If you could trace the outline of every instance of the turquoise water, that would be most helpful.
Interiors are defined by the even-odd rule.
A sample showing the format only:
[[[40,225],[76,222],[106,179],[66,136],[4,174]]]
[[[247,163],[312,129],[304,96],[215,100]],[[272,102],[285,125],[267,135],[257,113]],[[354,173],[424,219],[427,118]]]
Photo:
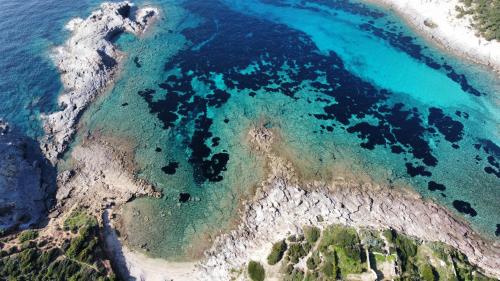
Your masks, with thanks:
[[[161,188],[165,196],[160,199],[139,199],[125,205],[121,231],[130,246],[148,251],[151,255],[172,259],[196,258],[216,235],[234,225],[240,201],[249,196],[266,174],[262,158],[250,151],[246,138],[250,127],[261,124],[274,128],[280,135],[280,142],[274,149],[295,164],[304,179],[328,179],[351,172],[367,174],[373,181],[397,187],[410,186],[422,194],[445,205],[473,223],[474,227],[493,239],[498,230],[500,203],[500,149],[498,96],[500,81],[485,70],[444,53],[420,38],[389,12],[353,1],[280,1],[276,0],[166,1],[152,2],[162,8],[163,17],[144,39],[123,34],[116,43],[128,54],[123,72],[110,93],[102,96],[82,117],[83,133],[102,134],[131,142],[134,146],[139,175]],[[60,30],[37,49],[30,45],[33,56],[47,76],[15,68],[0,85],[35,83],[42,91],[26,91],[16,99],[6,93],[0,112],[29,130],[36,130],[38,113],[51,110],[60,85],[50,77],[57,74],[44,54],[68,34]],[[59,15],[60,28],[71,15],[81,15],[95,7],[96,3],[83,3],[78,7],[59,8],[64,16]],[[29,41],[39,42],[41,35],[32,32]],[[22,80],[19,75],[30,75],[38,79]],[[4,56],[0,62],[4,66],[6,61],[16,64]],[[41,100],[31,106],[33,100]]]

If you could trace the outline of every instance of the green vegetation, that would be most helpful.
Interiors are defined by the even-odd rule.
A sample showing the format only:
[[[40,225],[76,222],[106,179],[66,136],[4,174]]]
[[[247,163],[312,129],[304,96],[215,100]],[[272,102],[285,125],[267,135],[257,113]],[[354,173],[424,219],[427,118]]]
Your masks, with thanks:
[[[294,269],[291,274],[285,277],[284,280],[285,281],[302,281],[304,279],[305,275],[303,271],[298,269]]]
[[[420,270],[422,280],[427,281],[438,281],[439,279],[439,275],[431,265],[427,263],[423,263],[419,269],[419,272]]]
[[[326,256],[336,256],[338,259],[338,267],[342,276],[347,276],[347,274],[364,272],[364,264],[362,250],[359,238],[356,232],[353,228],[349,228],[335,225],[327,228],[323,232],[322,238],[319,244],[319,249],[322,254]]]
[[[490,40],[495,40],[500,41],[500,0],[460,0],[460,5],[455,6],[458,13],[458,17],[460,18],[466,15],[472,15],[474,23],[474,26],[485,39]]]
[[[46,249],[39,248],[39,245],[46,246],[46,242],[40,241],[38,244],[30,240],[35,239],[39,234],[35,231],[25,231],[19,235],[19,241],[24,241],[21,250],[16,249],[7,251],[3,251],[0,260],[0,280],[32,280],[36,281],[53,280],[68,280],[72,281],[81,280],[92,280],[107,281],[115,280],[114,275],[110,269],[105,267],[103,262],[105,256],[99,240],[97,221],[92,217],[85,215],[84,223],[80,224],[75,237],[65,242],[62,247],[57,247],[53,246]]]
[[[301,258],[305,256],[306,256],[308,251],[306,251],[302,245],[306,243],[291,243],[287,252],[287,254],[285,260],[290,262],[294,264],[298,263]]]
[[[314,252],[307,260],[306,262],[307,268],[311,270],[315,270],[321,262],[321,260],[318,252]]]
[[[370,257],[370,267],[382,275],[387,273],[378,270],[394,267],[389,272],[396,272],[396,275],[384,276],[384,279],[405,280],[444,281],[491,281],[495,280],[485,276],[469,263],[466,256],[455,249],[442,243],[435,242],[423,243],[410,237],[389,229],[382,232],[368,229],[356,229],[337,225],[333,225],[313,235],[319,238],[311,240],[311,228],[303,228],[304,236],[288,236],[288,248],[286,241],[280,241],[274,245],[270,256],[275,256],[284,249],[284,258],[276,263],[281,265],[282,280],[291,281],[342,280],[363,278],[358,275],[366,272],[368,268],[366,253]],[[390,249],[388,254],[386,249]]]
[[[283,240],[274,244],[273,245],[271,252],[267,258],[268,264],[270,265],[274,265],[279,262],[283,258],[284,254],[287,249],[287,245],[285,240]]]
[[[35,239],[38,237],[38,232],[34,230],[25,230],[27,231],[23,231],[18,237],[18,238],[21,243]]]
[[[85,213],[85,211],[81,210],[74,210],[66,219],[63,224],[64,229],[67,230],[72,231],[76,231],[82,227],[85,226],[96,226],[97,222],[96,218]]]
[[[312,244],[318,241],[318,240],[320,236],[321,232],[319,228],[310,226],[305,226],[303,232],[304,230],[304,236],[307,241]]]
[[[248,265],[248,273],[251,280],[256,281],[263,281],[265,278],[265,271],[262,265],[258,262],[254,261],[250,261]]]

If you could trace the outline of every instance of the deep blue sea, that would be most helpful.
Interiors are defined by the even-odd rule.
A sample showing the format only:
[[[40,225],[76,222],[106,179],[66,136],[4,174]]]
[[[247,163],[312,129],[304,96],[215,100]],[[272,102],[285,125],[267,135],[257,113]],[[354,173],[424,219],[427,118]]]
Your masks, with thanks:
[[[125,33],[115,42],[127,55],[124,67],[112,91],[98,99],[82,117],[82,130],[87,134],[102,134],[131,142],[135,149],[135,159],[140,168],[138,174],[162,189],[165,195],[162,199],[138,199],[124,207],[123,228],[131,247],[147,249],[151,255],[173,259],[195,257],[215,235],[233,225],[240,202],[249,195],[265,176],[263,161],[249,149],[245,136],[252,126],[264,124],[280,133],[280,141],[275,150],[294,163],[304,180],[321,179],[327,181],[336,177],[357,174],[368,175],[372,181],[397,188],[409,186],[423,195],[445,205],[469,221],[486,236],[495,239],[495,232],[500,232],[500,111],[499,107],[500,79],[481,67],[444,53],[409,29],[403,22],[388,11],[353,0],[211,0],[159,1],[147,2],[162,8],[162,18],[145,38],[139,39]],[[56,98],[61,89],[58,74],[49,57],[51,47],[62,43],[70,35],[62,28],[71,17],[87,15],[99,5],[98,1],[4,1],[0,2],[0,115],[33,137],[41,136],[39,114],[56,110]],[[81,134],[76,136],[75,145],[81,140]]]

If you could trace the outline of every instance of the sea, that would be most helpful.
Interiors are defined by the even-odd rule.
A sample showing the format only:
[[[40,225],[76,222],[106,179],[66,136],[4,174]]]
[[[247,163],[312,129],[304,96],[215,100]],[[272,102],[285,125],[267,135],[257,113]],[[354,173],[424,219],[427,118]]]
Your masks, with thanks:
[[[291,162],[304,182],[316,180],[328,182],[336,178],[366,179],[391,188],[411,188],[429,200],[433,200],[447,207],[489,239],[498,241],[500,231],[500,79],[488,69],[447,53],[420,36],[391,11],[355,0],[140,0],[135,5],[153,5],[161,8],[161,17],[143,38],[124,33],[114,43],[127,54],[113,88],[101,95],[83,114],[72,148],[82,142],[84,136],[95,135],[127,141],[133,148],[137,176],[150,182],[163,192],[163,198],[140,198],[127,203],[122,210],[120,234],[131,248],[155,257],[178,261],[198,258],[216,236],[235,227],[243,202],[252,196],[266,177],[266,160],[252,150],[248,141],[248,132],[254,126],[264,126],[279,134],[273,151]],[[60,76],[50,57],[53,48],[64,43],[71,34],[63,27],[73,17],[87,17],[102,1],[28,0],[24,1],[0,0],[0,116],[17,130],[37,140],[44,135],[40,116],[58,110],[57,97],[62,91]],[[64,157],[71,157],[71,147]]]

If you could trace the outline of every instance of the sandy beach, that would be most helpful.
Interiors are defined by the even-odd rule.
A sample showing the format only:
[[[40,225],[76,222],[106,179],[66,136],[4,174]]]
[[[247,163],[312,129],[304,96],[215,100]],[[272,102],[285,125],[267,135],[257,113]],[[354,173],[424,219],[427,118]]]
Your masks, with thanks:
[[[478,32],[472,26],[472,15],[467,15],[461,18],[457,18],[458,13],[455,8],[459,2],[458,0],[363,0],[363,1],[382,6],[393,11],[426,38],[430,41],[437,44],[440,48],[459,56],[464,57],[473,62],[484,65],[494,70],[499,77],[500,75],[500,42],[494,40],[488,41],[477,34]]]

